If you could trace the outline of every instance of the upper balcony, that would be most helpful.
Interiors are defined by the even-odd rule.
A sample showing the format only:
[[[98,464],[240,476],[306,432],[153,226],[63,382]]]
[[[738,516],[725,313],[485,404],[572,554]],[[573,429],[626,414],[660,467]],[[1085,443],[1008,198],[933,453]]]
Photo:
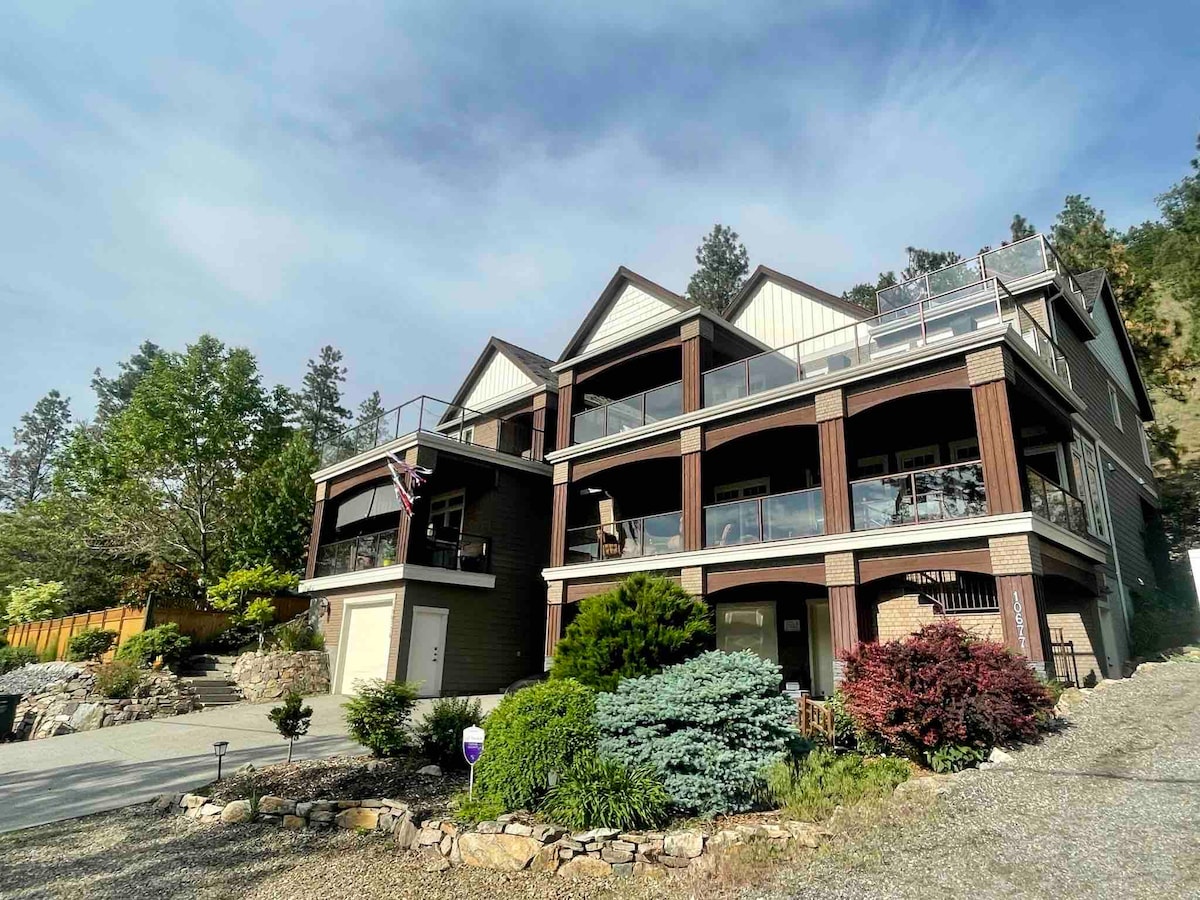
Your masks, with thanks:
[[[499,419],[469,408],[423,395],[398,406],[373,419],[360,423],[322,444],[319,451],[321,468],[327,467],[408,435],[422,432],[523,459],[533,459],[534,436],[537,431],[531,423],[514,419]]]

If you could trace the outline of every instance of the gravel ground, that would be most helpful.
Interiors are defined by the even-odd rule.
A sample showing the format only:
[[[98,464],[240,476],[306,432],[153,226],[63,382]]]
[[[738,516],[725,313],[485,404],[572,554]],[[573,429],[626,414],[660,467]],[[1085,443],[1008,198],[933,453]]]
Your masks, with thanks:
[[[1200,658],[1156,666],[1125,681],[1107,683],[1072,713],[1068,727],[1042,744],[1014,754],[1011,764],[962,776],[948,798],[920,821],[890,820],[817,856],[810,865],[789,870],[770,889],[749,891],[746,899],[957,898],[1194,898],[1200,895],[1200,662]]]

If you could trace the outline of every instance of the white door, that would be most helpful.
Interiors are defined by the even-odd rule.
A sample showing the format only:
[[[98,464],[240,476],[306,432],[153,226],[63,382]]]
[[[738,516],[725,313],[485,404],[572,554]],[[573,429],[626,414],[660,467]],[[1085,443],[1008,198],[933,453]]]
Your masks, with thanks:
[[[812,674],[811,692],[813,696],[822,697],[832,696],[834,689],[833,651],[829,605],[828,600],[809,600],[810,669]]]
[[[441,608],[413,606],[408,658],[407,680],[418,684],[418,697],[440,697],[447,627],[449,611]]]
[[[364,602],[349,602],[345,605],[340,658],[340,675],[337,687],[337,693],[352,693],[357,680],[386,678],[391,632],[393,601],[389,599]]]

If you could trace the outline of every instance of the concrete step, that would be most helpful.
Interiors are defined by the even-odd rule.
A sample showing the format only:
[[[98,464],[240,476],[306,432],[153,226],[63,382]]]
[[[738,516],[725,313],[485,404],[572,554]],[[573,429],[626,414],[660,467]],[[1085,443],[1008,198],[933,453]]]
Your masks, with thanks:
[[[225,705],[241,702],[243,698],[235,683],[229,679],[219,674],[214,673],[196,677],[186,677],[181,679],[193,689],[202,708]]]

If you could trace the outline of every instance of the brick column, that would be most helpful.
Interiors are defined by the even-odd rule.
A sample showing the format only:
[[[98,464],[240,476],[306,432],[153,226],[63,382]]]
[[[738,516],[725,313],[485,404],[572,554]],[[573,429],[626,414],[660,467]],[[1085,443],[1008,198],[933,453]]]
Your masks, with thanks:
[[[815,416],[817,420],[824,515],[825,534],[845,533],[852,530],[845,434],[845,400],[841,388],[817,394],[815,401]]]
[[[1044,675],[1046,670],[1045,653],[1042,636],[1046,623],[1040,588],[1042,569],[1040,550],[1036,539],[1028,535],[1014,535],[989,538],[989,548],[993,573],[995,578],[1004,642],[1011,651],[1025,656],[1033,668]]]
[[[1004,346],[996,346],[966,355],[968,378],[971,387],[978,441],[983,470],[988,513],[993,515],[1023,511],[1019,462],[1016,451],[1007,386],[1014,378],[1011,360]]]
[[[305,569],[305,577],[311,580],[314,576],[318,553],[328,486],[328,482],[321,482],[316,485],[316,498]]]
[[[565,560],[567,511],[569,487],[569,462],[555,463],[553,478],[550,567],[563,566]]]
[[[548,582],[547,591],[546,621],[544,653],[544,668],[547,672],[552,665],[554,653],[563,631],[563,609],[564,583],[560,581]]]
[[[683,549],[689,551],[701,549],[703,545],[702,446],[702,429],[698,426],[681,431],[680,447],[681,451],[681,477]]]
[[[699,599],[704,599],[706,595],[706,581],[704,569],[700,567],[681,568],[680,577],[680,585],[689,593]]]
[[[557,433],[556,449],[563,449],[569,447],[572,442],[571,430],[572,426],[572,417],[574,381],[574,371],[559,373]]]
[[[827,554],[825,558],[825,577],[829,597],[831,629],[834,659],[834,682],[839,682],[843,679],[844,665],[841,659],[843,654],[853,649],[859,641],[857,594],[857,565],[853,552]]]
[[[702,404],[702,385],[703,343],[712,341],[713,333],[712,323],[702,317],[683,323],[680,330],[681,342],[682,384],[683,412],[690,412],[700,409]]]

